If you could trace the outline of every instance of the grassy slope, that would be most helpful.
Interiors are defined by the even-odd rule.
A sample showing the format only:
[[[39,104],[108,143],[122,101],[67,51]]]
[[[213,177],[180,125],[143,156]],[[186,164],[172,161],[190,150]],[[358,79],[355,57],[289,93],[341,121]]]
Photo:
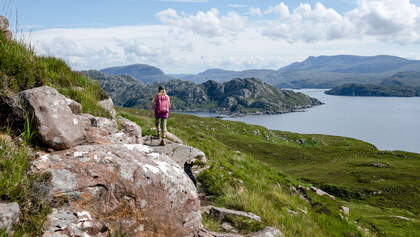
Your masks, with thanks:
[[[63,60],[52,57],[38,57],[31,48],[23,43],[13,41],[9,41],[0,33],[0,93],[16,93],[23,90],[44,85],[50,86],[55,88],[61,93],[81,103],[83,107],[83,112],[105,117],[109,117],[108,112],[98,105],[97,101],[109,98],[103,91],[98,83],[78,73],[71,70]]]
[[[381,152],[368,143],[349,138],[320,135],[306,135],[268,130],[263,127],[209,118],[203,118],[187,115],[172,114],[168,124],[170,130],[183,139],[188,144],[203,150],[211,161],[211,168],[199,176],[199,180],[213,197],[212,202],[217,205],[253,212],[263,217],[265,223],[280,227],[287,236],[357,236],[361,234],[354,228],[354,223],[375,233],[380,236],[415,236],[420,233],[419,202],[418,197],[420,193],[419,181],[420,155],[406,152]],[[289,188],[309,181],[341,198],[337,202],[309,194],[311,200],[309,204],[296,197]],[[142,125],[146,134],[151,132],[146,128],[153,127],[152,121],[146,117],[146,111],[130,109],[121,109],[122,114]],[[338,209],[341,204],[350,207],[350,222],[340,219]],[[386,164],[384,168],[374,167],[373,163]],[[295,216],[287,212],[289,208],[300,214]],[[404,216],[411,220],[405,221],[394,216]],[[309,213],[305,216],[298,208],[305,210]],[[207,221],[210,226],[217,227],[213,222]]]

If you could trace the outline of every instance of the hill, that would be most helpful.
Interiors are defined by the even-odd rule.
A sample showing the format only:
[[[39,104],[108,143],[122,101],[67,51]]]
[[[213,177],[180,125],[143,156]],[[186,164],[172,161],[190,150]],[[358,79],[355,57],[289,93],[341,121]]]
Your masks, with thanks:
[[[145,83],[150,83],[167,81],[171,79],[173,79],[172,78],[164,74],[164,72],[160,69],[156,67],[144,64],[134,64],[132,65],[106,68],[99,70],[102,72],[111,75],[129,75]]]
[[[324,93],[331,95],[352,96],[374,96],[395,97],[411,97],[420,96],[420,88],[396,86],[376,85],[370,84],[346,84],[341,86],[333,88]]]
[[[282,90],[269,85],[258,79],[253,78],[241,79],[235,79],[222,83],[214,81],[210,81],[200,84],[196,84],[189,81],[173,80],[162,83],[155,83],[151,85],[136,83],[132,80],[122,79],[121,76],[113,77],[99,72],[91,71],[81,72],[89,76],[93,79],[99,81],[102,87],[114,100],[116,104],[125,107],[148,108],[151,100],[156,90],[160,85],[166,88],[168,94],[172,99],[172,108],[176,111],[204,111],[233,114],[266,113],[281,113],[288,112],[321,104],[318,100],[309,97],[301,93],[296,93],[292,91]]]

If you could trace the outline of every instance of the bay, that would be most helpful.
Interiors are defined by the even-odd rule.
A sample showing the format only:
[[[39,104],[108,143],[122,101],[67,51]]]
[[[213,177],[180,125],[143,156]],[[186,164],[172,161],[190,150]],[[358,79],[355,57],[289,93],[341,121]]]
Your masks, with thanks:
[[[240,121],[250,124],[260,125],[271,129],[301,133],[308,134],[322,134],[333,135],[356,138],[371,143],[381,150],[400,150],[420,153],[420,97],[358,97],[326,95],[324,89],[303,89],[295,91],[304,93],[308,95],[316,98],[325,103],[324,105],[314,107],[301,112],[273,115],[260,115],[231,118],[224,118],[229,120]],[[195,115],[208,117],[213,115],[210,113],[197,114]]]

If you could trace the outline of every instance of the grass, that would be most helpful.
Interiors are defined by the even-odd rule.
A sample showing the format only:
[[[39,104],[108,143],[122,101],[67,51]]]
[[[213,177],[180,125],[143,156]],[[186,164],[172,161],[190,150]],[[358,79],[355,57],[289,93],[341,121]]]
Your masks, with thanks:
[[[7,40],[1,33],[0,35],[0,93],[17,93],[24,90],[45,85],[56,88],[61,93],[68,97],[77,101],[82,104],[84,113],[90,113],[97,116],[110,117],[109,113],[99,105],[97,101],[109,98],[103,91],[98,83],[78,73],[71,70],[63,60],[52,57],[43,57],[37,56],[31,46],[23,42],[19,42]]]
[[[14,227],[14,236],[22,236],[26,233],[30,233],[34,236],[40,236],[42,226],[50,209],[41,199],[35,188],[36,183],[49,181],[47,176],[35,176],[27,174],[31,162],[34,158],[32,150],[27,145],[10,143],[0,139],[0,202],[7,202],[5,203],[16,202],[19,204],[21,212],[19,219],[19,223]],[[6,236],[6,234],[0,231],[0,236]]]
[[[199,148],[205,152],[210,162],[211,168],[199,175],[198,179],[206,190],[213,205],[251,212],[261,216],[264,224],[278,227],[288,236],[360,236],[369,235],[357,228],[366,228],[377,236],[414,236],[413,233],[420,233],[419,203],[420,155],[401,151],[378,151],[373,145],[359,140],[343,137],[320,135],[308,135],[269,130],[259,126],[210,118],[200,118],[195,116],[182,114],[171,114],[168,124],[169,130],[181,138],[189,145]],[[309,191],[305,194],[309,202],[302,200],[292,188],[301,185],[316,185],[339,198],[336,202],[325,197],[320,197]],[[152,120],[146,116],[147,111],[123,108],[120,113],[140,124],[146,134],[153,125]],[[350,207],[350,216],[347,220],[339,210],[342,205]],[[211,229],[221,228],[206,217],[203,222]],[[403,216],[411,220],[405,221],[394,216]],[[242,226],[241,228],[248,231],[253,226]],[[289,210],[296,211],[298,215],[289,214]]]

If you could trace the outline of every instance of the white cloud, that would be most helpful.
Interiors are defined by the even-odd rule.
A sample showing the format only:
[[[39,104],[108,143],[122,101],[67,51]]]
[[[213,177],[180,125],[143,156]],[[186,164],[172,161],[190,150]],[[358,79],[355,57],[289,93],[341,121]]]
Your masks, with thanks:
[[[262,16],[263,14],[261,9],[259,8],[249,8],[249,14],[251,15]]]
[[[279,15],[280,18],[284,18],[289,17],[289,10],[288,6],[283,3],[285,2],[281,2],[281,3],[275,6],[271,6],[264,12],[267,14],[275,14]]]
[[[226,16],[221,15],[218,9],[214,8],[206,12],[199,11],[194,15],[184,15],[186,14],[179,15],[176,11],[172,9],[168,9],[158,12],[155,16],[163,23],[169,25],[176,26],[185,30],[190,31],[203,36],[208,37],[224,36],[234,34],[237,32],[242,30],[245,25],[247,20],[246,17],[240,15],[234,12],[229,12]]]
[[[420,43],[420,8],[410,2],[410,0],[358,0],[356,8],[341,15],[333,9],[327,8],[321,3],[316,3],[314,7],[308,4],[301,4],[291,12],[286,4],[282,3],[267,8],[263,13],[277,15],[279,19],[275,20],[266,21],[262,29],[264,35],[275,38],[281,38],[287,40],[292,43],[299,41],[309,42],[340,39],[361,39],[364,37],[374,37],[380,40],[391,42],[396,42],[401,44],[414,43]]]
[[[247,8],[248,6],[247,5],[239,4],[229,4],[228,7],[235,8]]]
[[[420,30],[420,9],[408,0],[359,0],[356,7],[348,12],[340,13],[319,3],[314,5],[302,4],[293,9],[282,3],[264,8],[249,8],[249,14],[260,15],[257,21],[248,20],[247,17],[236,12],[223,13],[216,9],[188,14],[169,9],[158,12],[155,17],[163,24],[153,25],[125,26],[105,28],[55,29],[35,31],[31,34],[36,50],[41,54],[62,57],[76,69],[98,69],[106,67],[136,63],[143,63],[156,66],[168,73],[195,73],[211,67],[217,67],[235,70],[241,70],[255,68],[270,68],[275,69],[298,60],[303,60],[308,56],[346,54],[369,55],[387,54],[420,59]]]

